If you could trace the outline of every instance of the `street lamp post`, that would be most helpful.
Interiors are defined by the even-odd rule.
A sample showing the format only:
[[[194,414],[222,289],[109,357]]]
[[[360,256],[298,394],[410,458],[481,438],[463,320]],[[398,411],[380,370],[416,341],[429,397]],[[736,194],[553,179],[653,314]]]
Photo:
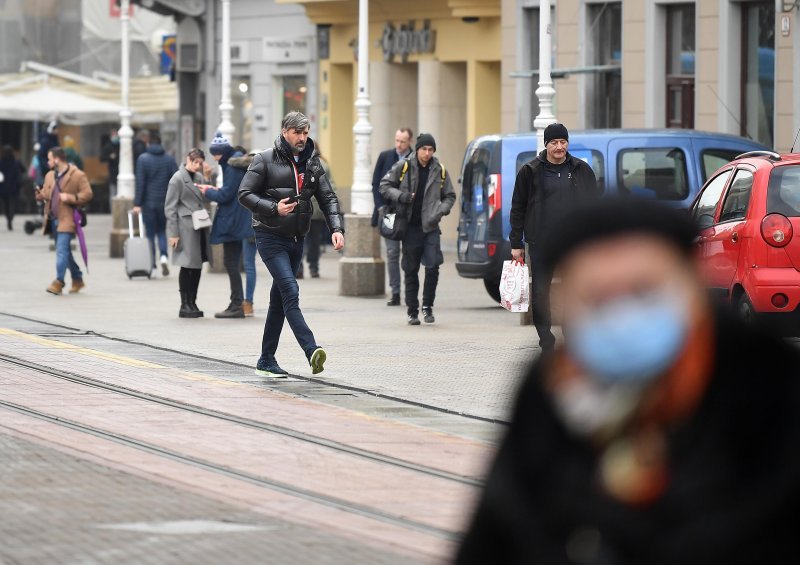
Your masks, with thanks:
[[[556,121],[552,111],[555,92],[551,75],[552,44],[550,0],[541,0],[539,11],[539,76],[538,87],[535,93],[539,103],[539,113],[532,124],[536,130],[538,151],[544,150],[544,129],[550,124]]]
[[[358,92],[355,104],[357,115],[357,120],[353,128],[355,148],[353,183],[351,187],[351,214],[346,215],[347,242],[344,255],[340,262],[340,294],[347,296],[370,296],[383,295],[385,291],[385,270],[381,252],[380,237],[371,224],[372,195],[370,142],[372,127],[369,121],[369,111],[371,104],[368,91],[369,77],[369,11],[368,0],[359,0],[358,65]]]
[[[129,101],[130,45],[129,25],[130,21],[130,0],[122,0],[120,13],[121,33],[121,97],[120,126],[118,133],[120,139],[119,160],[119,168],[117,180],[117,194],[112,202],[112,231],[110,235],[110,257],[123,257],[123,240],[127,237],[126,220],[127,212],[131,207],[134,195],[135,179],[134,175],[132,143],[133,131],[130,124],[132,114]]]
[[[231,119],[233,107],[231,96],[231,45],[230,22],[230,0],[221,0],[221,96],[219,108],[221,121],[217,129],[233,143],[233,135],[235,131],[235,127]]]

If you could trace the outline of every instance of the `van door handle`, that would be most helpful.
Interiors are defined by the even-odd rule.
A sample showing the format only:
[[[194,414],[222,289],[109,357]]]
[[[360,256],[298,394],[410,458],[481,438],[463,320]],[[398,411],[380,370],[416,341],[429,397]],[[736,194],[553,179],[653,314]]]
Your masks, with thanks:
[[[731,242],[733,243],[737,243],[739,239],[738,232],[733,232],[733,233],[731,236]]]

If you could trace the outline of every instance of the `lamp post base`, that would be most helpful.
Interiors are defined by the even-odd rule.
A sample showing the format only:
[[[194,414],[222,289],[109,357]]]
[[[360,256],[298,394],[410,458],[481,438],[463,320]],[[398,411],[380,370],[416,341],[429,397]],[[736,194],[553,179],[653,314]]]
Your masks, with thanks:
[[[339,295],[344,296],[385,296],[385,263],[381,256],[381,247],[380,236],[375,228],[371,224],[371,216],[349,214],[345,216],[346,236],[345,255],[340,261],[340,288]]]
[[[110,244],[109,249],[111,258],[122,258],[124,254],[123,248],[124,242],[129,236],[128,222],[127,217],[128,211],[132,209],[133,205],[133,200],[129,198],[119,197],[112,198],[112,206],[111,210],[112,216],[112,227],[110,235]]]

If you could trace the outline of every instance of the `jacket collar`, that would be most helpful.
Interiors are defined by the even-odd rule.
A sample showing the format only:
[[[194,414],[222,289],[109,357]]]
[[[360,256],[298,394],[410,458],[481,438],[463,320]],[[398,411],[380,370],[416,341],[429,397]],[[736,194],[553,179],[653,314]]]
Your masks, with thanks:
[[[578,165],[577,160],[570,154],[572,153],[567,152],[565,161],[561,164],[567,164],[570,170],[574,170]],[[537,160],[543,164],[549,163],[546,156],[546,149],[540,152],[537,157]]]
[[[282,135],[279,135],[275,141],[275,151],[284,159],[288,161],[293,161],[294,157],[292,153],[291,148],[288,143]],[[299,156],[299,162],[301,163],[309,160],[316,152],[314,143],[312,139],[308,138],[307,144]]]

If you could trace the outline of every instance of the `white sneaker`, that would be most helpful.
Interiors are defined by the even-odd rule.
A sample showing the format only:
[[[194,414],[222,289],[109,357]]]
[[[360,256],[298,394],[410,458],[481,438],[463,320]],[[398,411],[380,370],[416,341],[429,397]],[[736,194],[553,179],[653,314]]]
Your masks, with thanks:
[[[169,274],[168,259],[166,255],[162,255],[160,259],[160,261],[162,272],[162,276],[168,276]]]

